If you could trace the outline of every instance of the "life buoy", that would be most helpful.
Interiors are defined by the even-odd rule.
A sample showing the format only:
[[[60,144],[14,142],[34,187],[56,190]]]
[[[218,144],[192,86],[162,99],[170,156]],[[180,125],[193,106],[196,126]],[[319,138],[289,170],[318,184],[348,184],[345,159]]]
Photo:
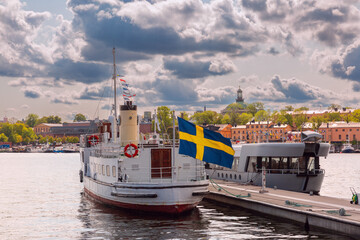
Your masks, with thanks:
[[[124,155],[129,158],[132,158],[138,155],[138,148],[135,144],[131,143],[131,144],[126,145],[124,149]],[[135,151],[134,154],[130,148],[131,147],[136,150]],[[128,152],[129,149],[129,154]]]
[[[95,145],[99,143],[99,137],[96,135],[92,135],[88,138],[88,142],[90,146]]]

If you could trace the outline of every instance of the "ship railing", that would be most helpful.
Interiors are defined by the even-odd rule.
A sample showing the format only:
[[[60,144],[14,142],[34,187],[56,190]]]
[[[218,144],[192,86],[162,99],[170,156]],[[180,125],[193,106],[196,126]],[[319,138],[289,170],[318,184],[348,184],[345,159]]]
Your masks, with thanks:
[[[200,166],[192,165],[194,166],[179,167],[181,166],[173,167],[168,167],[144,168],[138,168],[138,166],[134,166],[126,171],[126,177],[128,182],[135,182],[139,183],[144,182],[162,183],[179,182],[192,182],[204,180],[206,179],[205,166]]]
[[[323,169],[314,169],[310,170],[302,169],[265,169],[266,174],[311,174],[315,175],[318,174],[324,174],[325,172],[325,170]],[[258,170],[261,171],[263,170]]]

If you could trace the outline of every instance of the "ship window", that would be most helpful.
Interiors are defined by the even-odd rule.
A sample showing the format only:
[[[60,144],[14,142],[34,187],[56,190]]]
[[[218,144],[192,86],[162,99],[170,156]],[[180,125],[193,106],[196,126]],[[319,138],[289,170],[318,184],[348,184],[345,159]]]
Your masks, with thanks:
[[[230,174],[230,179],[232,179],[232,174]]]
[[[115,177],[116,177],[116,167],[114,166],[112,166],[112,176]]]
[[[239,173],[239,180],[241,180],[241,175]]]
[[[110,166],[108,165],[106,165],[106,175],[109,176],[110,176]]]
[[[237,177],[236,176],[238,175],[234,174],[234,179],[235,181]]]
[[[228,174],[226,174],[226,178],[228,178]]]
[[[221,176],[222,174],[222,178],[224,178],[224,174],[222,172]]]
[[[102,175],[105,175],[105,167],[106,166],[102,165]]]
[[[256,169],[257,157],[251,156],[253,157],[249,157],[248,159],[247,166],[247,172],[256,172]]]
[[[220,173],[218,173],[218,178],[220,178]]]

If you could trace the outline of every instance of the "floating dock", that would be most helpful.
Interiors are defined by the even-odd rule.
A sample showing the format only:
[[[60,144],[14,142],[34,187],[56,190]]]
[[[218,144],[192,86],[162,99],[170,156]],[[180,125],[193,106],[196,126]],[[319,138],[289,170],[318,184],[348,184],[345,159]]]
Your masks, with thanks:
[[[262,188],[258,186],[248,185],[243,185],[238,183],[219,180],[211,180],[209,187],[210,193],[205,196],[205,200],[209,200],[219,202],[227,205],[236,206],[261,213],[294,221],[304,224],[305,229],[309,230],[313,227],[321,228],[346,235],[360,240],[360,205],[350,204],[351,193],[348,200],[330,197],[321,196],[270,188],[265,188],[265,192],[261,193]]]

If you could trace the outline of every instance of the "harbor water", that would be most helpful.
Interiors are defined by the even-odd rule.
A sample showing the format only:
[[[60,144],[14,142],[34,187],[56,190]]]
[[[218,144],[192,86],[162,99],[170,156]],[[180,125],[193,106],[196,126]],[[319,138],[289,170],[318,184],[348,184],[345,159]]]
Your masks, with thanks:
[[[256,214],[242,209],[218,205],[213,203],[203,202],[192,212],[176,217],[136,213],[104,206],[91,200],[83,194],[83,188],[79,180],[78,170],[80,166],[79,154],[29,153],[0,153],[0,160],[0,239],[166,239],[291,239],[348,239],[344,236],[336,235],[318,229],[306,231],[302,225],[284,220]],[[330,154],[327,159],[322,159],[321,166],[326,172],[321,195],[342,198],[351,199],[350,186],[360,192],[360,154]]]

